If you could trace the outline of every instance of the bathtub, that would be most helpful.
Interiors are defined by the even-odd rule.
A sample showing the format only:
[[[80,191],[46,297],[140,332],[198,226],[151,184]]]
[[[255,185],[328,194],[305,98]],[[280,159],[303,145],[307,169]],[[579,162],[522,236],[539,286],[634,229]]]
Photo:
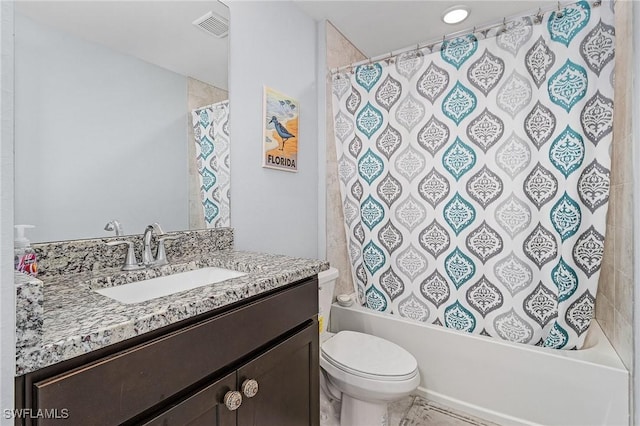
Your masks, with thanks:
[[[369,333],[397,343],[413,354],[417,360],[422,380],[416,394],[502,425],[629,425],[629,374],[597,323],[593,320],[583,349],[579,351],[563,351],[511,343],[430,325],[423,324],[356,306],[346,308],[335,304],[331,306],[330,331],[350,330]]]

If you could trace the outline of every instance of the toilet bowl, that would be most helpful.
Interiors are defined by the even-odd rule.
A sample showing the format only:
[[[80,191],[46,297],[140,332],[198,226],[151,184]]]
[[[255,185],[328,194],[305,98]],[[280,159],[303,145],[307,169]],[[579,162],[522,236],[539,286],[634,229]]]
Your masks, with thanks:
[[[387,404],[408,395],[416,389],[420,382],[420,377],[415,358],[403,348],[387,340],[368,334],[345,330],[334,335],[325,332],[321,338],[321,348],[320,361],[322,390],[330,399],[341,399],[340,424],[344,426],[388,425]],[[320,299],[321,311],[323,310],[323,293],[330,289],[332,295],[338,270],[332,269],[319,274]],[[325,306],[323,314],[323,322],[327,321],[328,311]]]

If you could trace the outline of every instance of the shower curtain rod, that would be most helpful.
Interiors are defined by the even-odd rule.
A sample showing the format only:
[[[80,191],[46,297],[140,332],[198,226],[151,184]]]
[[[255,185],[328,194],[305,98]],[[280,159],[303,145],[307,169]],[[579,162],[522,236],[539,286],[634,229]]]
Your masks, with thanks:
[[[228,99],[226,99],[221,101],[220,101],[212,103],[212,104],[202,106],[192,109],[192,111],[197,111],[202,110],[208,108],[216,107],[220,106],[225,103],[228,103]]]
[[[473,34],[477,32],[485,31],[502,26],[512,22],[517,19],[528,16],[534,18],[534,23],[539,25],[542,21],[542,15],[553,10],[561,11],[562,8],[579,3],[581,1],[577,1],[563,2],[558,1],[554,6],[548,6],[545,8],[540,8],[523,13],[506,17],[499,21],[479,27],[473,27],[471,31],[465,29],[449,34],[445,34],[440,38],[428,42],[418,43],[417,45],[369,58],[343,66],[331,69],[330,72],[332,75],[347,69],[352,69],[358,66],[395,58],[403,53],[421,50],[426,47],[433,47],[438,44],[466,34]],[[595,0],[590,2],[595,7],[601,6],[602,0]],[[617,0],[613,0],[614,5]]]

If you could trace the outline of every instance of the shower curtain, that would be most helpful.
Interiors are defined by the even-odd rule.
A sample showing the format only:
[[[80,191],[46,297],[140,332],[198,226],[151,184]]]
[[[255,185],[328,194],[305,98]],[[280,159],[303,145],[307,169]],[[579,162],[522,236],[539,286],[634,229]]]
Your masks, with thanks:
[[[595,296],[604,246],[605,220],[608,204],[613,112],[614,45],[613,2],[593,3],[582,1],[552,12],[522,17],[492,30],[469,34],[387,60],[362,65],[349,72],[332,75],[334,121],[340,182],[349,255],[360,302],[369,308],[420,321],[515,342],[565,349],[581,348],[594,311]]]
[[[230,226],[230,188],[229,133],[228,129],[229,109],[229,102],[227,100],[207,106],[192,111],[192,120],[194,131],[196,150],[196,158],[198,166],[203,213],[207,228],[222,227]]]

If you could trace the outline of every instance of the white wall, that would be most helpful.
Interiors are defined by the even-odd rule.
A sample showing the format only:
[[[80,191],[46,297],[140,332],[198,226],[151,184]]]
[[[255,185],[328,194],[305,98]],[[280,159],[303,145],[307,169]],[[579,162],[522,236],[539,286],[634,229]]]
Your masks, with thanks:
[[[640,188],[640,174],[636,166],[640,163],[640,124],[637,119],[632,119],[632,160],[634,165],[633,170],[633,184],[636,190],[633,197],[634,201],[633,224],[634,230],[633,234],[634,266],[634,324],[634,337],[633,341],[634,349],[633,384],[632,388],[633,402],[631,409],[632,416],[630,420],[631,424],[640,425],[640,298],[640,273],[639,269],[640,263],[640,198],[636,188]],[[640,56],[637,51],[633,54],[631,74],[634,76],[632,94],[629,98],[633,100],[632,111],[632,117],[638,117],[640,113],[640,82],[638,78],[640,74]],[[636,3],[632,3],[633,23],[633,40],[630,44],[634,46],[640,46],[640,6]]]
[[[15,289],[13,281],[13,197],[14,193],[13,180],[13,19],[13,2],[1,1],[0,6],[0,425],[7,426],[14,424],[12,419],[5,419],[3,410],[13,408],[14,402],[15,346],[14,334],[15,326]]]
[[[126,233],[142,233],[147,224],[158,221],[168,230],[188,229],[187,112],[187,82],[185,77],[107,48],[49,28],[21,15],[15,14],[15,154],[16,222],[37,225],[30,234],[33,242],[85,238],[109,234],[102,229],[110,219],[120,219]]]
[[[318,257],[318,130],[316,76],[316,23],[289,1],[230,1],[230,70],[229,74],[231,151],[231,223],[235,230],[236,249],[275,253],[306,257]],[[285,172],[261,167],[263,115],[263,84],[298,100],[300,105],[298,173]]]

